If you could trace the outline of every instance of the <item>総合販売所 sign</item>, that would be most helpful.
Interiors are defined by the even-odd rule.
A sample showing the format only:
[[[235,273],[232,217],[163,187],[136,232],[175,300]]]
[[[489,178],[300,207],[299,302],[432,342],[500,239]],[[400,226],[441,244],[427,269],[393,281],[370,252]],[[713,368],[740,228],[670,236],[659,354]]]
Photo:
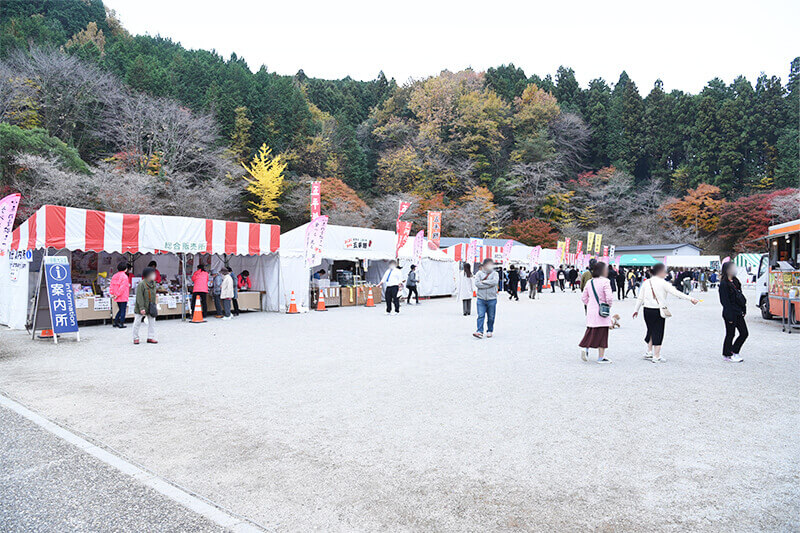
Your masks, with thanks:
[[[74,295],[72,287],[71,271],[68,259],[62,256],[45,256],[43,262],[52,327],[54,334],[77,332],[78,326]]]

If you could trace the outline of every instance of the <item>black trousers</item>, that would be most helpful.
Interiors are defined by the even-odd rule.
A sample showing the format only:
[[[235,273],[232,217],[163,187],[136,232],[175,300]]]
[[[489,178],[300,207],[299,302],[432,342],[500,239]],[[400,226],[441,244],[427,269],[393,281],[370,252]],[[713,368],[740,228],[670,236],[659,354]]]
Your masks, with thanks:
[[[649,308],[645,307],[643,314],[647,329],[647,333],[645,338],[645,342],[651,342],[655,346],[662,346],[665,326],[665,320],[660,313],[660,309],[654,308]]]
[[[561,291],[564,292],[565,288],[565,280],[561,279],[558,280],[559,286]]]
[[[513,298],[514,299],[519,300],[517,288],[516,284],[513,285],[515,286],[509,286],[509,291],[508,289],[509,296],[509,300]]]
[[[395,310],[398,314],[400,309],[399,287],[398,285],[386,287],[385,293],[386,305],[386,309],[387,313],[391,312],[392,305],[394,305]]]
[[[733,354],[739,354],[742,346],[749,335],[744,316],[739,316],[738,318],[732,321],[725,319],[725,329],[726,331],[723,346],[723,356],[729,357]],[[737,329],[739,333],[738,337],[734,340]]]
[[[232,299],[233,307],[233,313],[235,316],[239,316],[240,312],[239,306],[238,303],[238,298],[234,298]]]
[[[191,305],[192,313],[194,313],[197,297],[199,296],[200,298],[203,315],[205,318],[207,314],[207,293],[203,292],[193,292],[191,299]]]
[[[625,299],[625,295],[624,286],[625,285],[619,284],[617,286],[617,298],[618,300]]]
[[[462,304],[463,314],[466,316],[471,314],[471,305],[472,299],[464,299],[463,301],[462,299]]]
[[[412,295],[412,293],[415,297],[415,300],[418,305],[419,301],[419,297],[418,290],[416,285],[412,286],[407,286],[408,290],[407,303],[410,303]]]
[[[634,284],[630,284],[629,282],[627,290],[625,293],[625,296],[627,296],[628,292],[633,292],[633,296],[636,297],[636,287]]]

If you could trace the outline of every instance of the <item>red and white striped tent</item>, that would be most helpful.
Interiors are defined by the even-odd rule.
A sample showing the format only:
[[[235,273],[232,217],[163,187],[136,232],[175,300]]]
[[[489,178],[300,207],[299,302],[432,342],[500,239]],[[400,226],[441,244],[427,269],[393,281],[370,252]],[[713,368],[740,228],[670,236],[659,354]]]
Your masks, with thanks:
[[[134,260],[134,269],[147,264],[155,254],[161,254],[158,260],[161,273],[178,274],[179,259],[173,253],[208,254],[212,270],[228,264],[236,273],[246,269],[250,271],[253,290],[263,291],[262,310],[279,311],[280,275],[280,227],[275,225],[170,216],[124,214],[50,205],[45,205],[13,231],[11,250],[16,251],[51,249],[79,252],[95,252],[110,261],[108,255],[125,253],[140,254]],[[0,323],[19,329],[24,327],[29,300],[28,287],[28,270],[24,269],[14,283],[5,272],[11,265],[4,256],[0,261]]]
[[[484,245],[479,248],[479,256],[476,262],[481,262],[486,258],[492,258],[497,264],[502,264],[503,246],[494,246]],[[513,245],[510,258],[511,263],[527,265],[531,247],[523,245]],[[457,262],[466,261],[468,243],[460,243],[444,249],[443,251]],[[556,266],[562,263],[559,256],[554,249],[542,249],[539,258],[539,263]],[[576,254],[567,254],[563,263],[572,265],[576,258]]]
[[[482,262],[485,258],[490,258],[499,263],[502,262],[503,246],[493,246],[485,245],[480,247],[479,248],[479,256],[476,262]],[[458,262],[463,261],[467,261],[467,253],[468,243],[461,243],[448,247],[443,250],[448,256],[452,257],[454,261]]]
[[[11,250],[31,250],[47,248],[101,252],[157,253],[172,252],[242,255],[266,255],[279,250],[280,240],[280,227],[275,225],[170,216],[124,214],[49,205],[45,205],[13,231]]]

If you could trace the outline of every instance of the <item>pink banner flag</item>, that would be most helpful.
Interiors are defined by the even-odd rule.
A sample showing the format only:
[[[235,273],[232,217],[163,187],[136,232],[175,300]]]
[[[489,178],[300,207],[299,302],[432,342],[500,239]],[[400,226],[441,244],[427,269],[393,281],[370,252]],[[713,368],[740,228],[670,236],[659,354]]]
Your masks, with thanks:
[[[728,256],[724,258],[721,264],[725,264],[725,263],[730,261],[731,260],[730,256]]]
[[[319,216],[308,224],[306,231],[306,248],[305,253],[307,266],[312,267],[321,263],[322,258],[324,237],[328,220],[328,216]]]
[[[576,255],[580,255],[582,251],[583,241],[579,240],[577,241],[576,250]]]
[[[508,263],[508,261],[513,245],[513,241],[511,240],[507,240],[503,247],[502,258],[504,264]]]
[[[0,253],[4,252],[9,249],[12,239],[13,225],[16,215],[21,196],[18,192],[5,197],[0,202]]]
[[[411,222],[398,220],[397,223],[397,234],[396,257],[398,254],[400,249],[404,246],[408,239],[410,232],[412,224]]]
[[[413,264],[420,265],[422,257],[425,237],[424,236],[424,230],[420,230],[417,234],[415,238],[413,252]]]

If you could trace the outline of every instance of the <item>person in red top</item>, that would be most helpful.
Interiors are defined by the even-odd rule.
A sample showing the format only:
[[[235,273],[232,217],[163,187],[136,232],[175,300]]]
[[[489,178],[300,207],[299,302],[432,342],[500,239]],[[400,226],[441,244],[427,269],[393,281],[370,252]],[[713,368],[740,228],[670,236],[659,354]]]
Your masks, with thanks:
[[[161,283],[162,281],[162,276],[157,268],[157,262],[155,261],[151,261],[148,265],[149,268],[153,268],[155,271],[156,279],[155,277],[155,282],[157,283]]]
[[[200,297],[203,315],[204,319],[207,313],[207,300],[209,276],[205,269],[205,266],[201,264],[192,276],[193,288],[191,303],[192,314],[194,311],[197,298]]]
[[[252,287],[251,281],[249,277],[249,271],[243,270],[237,277],[236,289],[234,297],[232,301],[233,303],[233,314],[238,317],[240,313],[238,302],[238,290],[250,290]]]
[[[111,279],[109,290],[109,294],[118,306],[118,310],[112,321],[112,326],[116,328],[127,328],[124,324],[131,285],[129,277],[127,273],[128,267],[127,262],[123,261],[117,265],[117,272]]]

